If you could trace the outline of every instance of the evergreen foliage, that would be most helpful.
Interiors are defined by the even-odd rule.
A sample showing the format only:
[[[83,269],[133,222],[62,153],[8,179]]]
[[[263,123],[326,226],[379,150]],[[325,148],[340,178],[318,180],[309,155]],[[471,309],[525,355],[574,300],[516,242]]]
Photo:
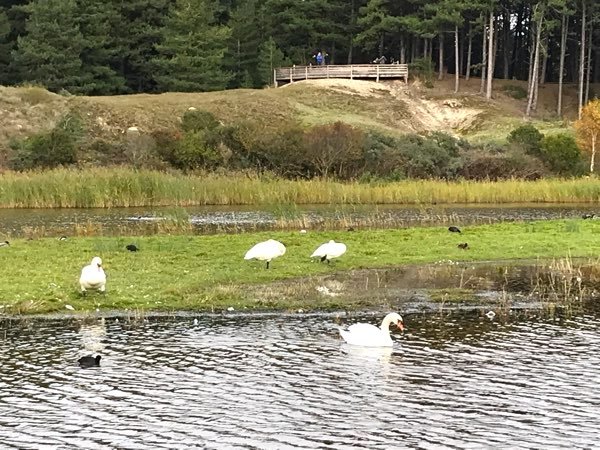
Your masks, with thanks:
[[[599,42],[600,3],[591,1],[543,0],[522,1],[494,0],[410,0],[130,0],[126,2],[114,0],[0,0],[0,83],[14,85],[29,82],[39,83],[55,91],[100,95],[171,90],[192,91],[242,87],[255,88],[270,83],[272,66],[314,63],[313,55],[320,51],[328,55],[325,62],[330,64],[369,63],[380,56],[443,72],[464,74],[468,64],[468,75],[481,75],[490,60],[494,78],[529,80],[535,65],[540,81],[577,82],[583,106],[593,95],[592,83],[600,81]],[[531,82],[526,92],[528,113],[535,112],[538,86]],[[488,35],[490,20],[493,25],[492,59],[486,57],[488,49],[484,37]],[[524,92],[509,90],[506,94],[521,98]]]
[[[26,35],[18,38],[18,47],[13,53],[14,63],[17,67],[23,81],[42,84],[52,91],[64,90],[75,93],[81,92],[82,76],[82,66],[81,55],[85,47],[85,42],[78,23],[78,8],[75,0],[34,0],[28,5],[27,9],[30,15],[26,25]]]
[[[215,14],[217,7],[215,0],[177,0],[167,20],[163,33],[162,43],[155,46],[160,54],[153,60],[158,68],[156,79],[160,91],[205,91],[222,90],[227,86],[231,75],[223,69],[223,62],[231,32],[228,27],[216,23]]]

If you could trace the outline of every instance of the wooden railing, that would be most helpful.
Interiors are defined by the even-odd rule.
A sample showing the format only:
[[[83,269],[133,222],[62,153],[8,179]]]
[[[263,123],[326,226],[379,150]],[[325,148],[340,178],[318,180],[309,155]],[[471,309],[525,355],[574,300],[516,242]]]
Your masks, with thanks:
[[[363,64],[361,65],[338,65],[304,66],[297,66],[280,68],[274,69],[274,74],[275,86],[282,83],[311,79],[336,78],[363,79],[374,79],[378,81],[383,78],[393,79],[394,78],[403,78],[406,83],[408,82],[408,64]]]

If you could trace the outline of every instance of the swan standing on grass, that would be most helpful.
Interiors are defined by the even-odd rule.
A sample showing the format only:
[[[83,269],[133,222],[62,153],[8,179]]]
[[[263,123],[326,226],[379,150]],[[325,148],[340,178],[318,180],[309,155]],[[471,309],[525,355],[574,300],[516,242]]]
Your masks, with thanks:
[[[102,267],[102,262],[101,258],[96,256],[92,259],[91,263],[83,268],[81,272],[80,281],[79,279],[82,294],[85,294],[87,289],[93,289],[103,293],[105,292],[106,276]]]
[[[255,245],[246,253],[244,258],[245,260],[256,259],[260,261],[266,261],[266,267],[268,270],[270,261],[280,256],[284,255],[286,251],[286,247],[280,242],[276,240],[271,239],[259,243]]]
[[[400,330],[404,329],[402,317],[396,313],[389,313],[384,318],[380,327],[364,323],[358,323],[350,326],[347,331],[339,328],[340,333],[345,342],[349,344],[367,347],[389,347],[393,346],[393,342],[390,336],[389,326],[392,324],[396,325]]]
[[[341,256],[346,252],[347,248],[345,244],[341,243],[336,243],[333,239],[328,242],[323,244],[316,249],[311,256],[311,258],[319,257],[322,262],[326,260],[329,263],[331,259],[337,258]]]

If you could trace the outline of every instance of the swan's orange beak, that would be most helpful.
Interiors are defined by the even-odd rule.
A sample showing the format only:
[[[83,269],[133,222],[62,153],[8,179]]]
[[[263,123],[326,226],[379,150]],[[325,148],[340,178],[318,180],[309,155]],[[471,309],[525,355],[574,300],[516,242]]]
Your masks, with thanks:
[[[402,322],[400,321],[396,323],[396,325],[399,329],[399,330],[403,331],[404,330],[404,326]]]

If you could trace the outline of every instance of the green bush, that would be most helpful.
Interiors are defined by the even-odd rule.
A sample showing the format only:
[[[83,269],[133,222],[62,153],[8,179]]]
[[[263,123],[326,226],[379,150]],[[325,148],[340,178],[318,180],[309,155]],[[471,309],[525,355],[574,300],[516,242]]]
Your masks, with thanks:
[[[520,126],[509,133],[509,135],[506,140],[515,148],[523,150],[527,154],[538,157],[541,156],[541,143],[544,136],[536,127],[530,124]]]
[[[14,152],[13,156],[10,161],[11,168],[18,170],[25,170],[39,167],[44,168],[51,168],[59,166],[71,165],[77,162],[77,150],[78,144],[83,134],[83,125],[81,119],[76,115],[72,114],[68,114],[61,118],[53,129],[48,132],[37,134],[25,139],[11,143],[11,147]]]
[[[432,60],[428,58],[416,58],[413,62],[409,64],[409,72],[411,75],[411,77],[419,78],[422,80],[426,87],[433,87],[432,83],[434,78],[434,64]]]
[[[213,114],[207,111],[197,110],[187,110],[182,117],[181,129],[185,132],[193,132],[191,133],[207,130],[213,130],[220,126],[219,122]]]
[[[586,171],[586,165],[582,157],[579,149],[573,136],[565,134],[545,136],[541,144],[542,159],[553,172],[562,175],[583,175]]]
[[[173,149],[172,158],[172,164],[176,167],[184,170],[205,169],[213,169],[219,166],[223,163],[223,158],[217,147],[212,145],[203,131],[185,133],[180,140],[179,139]]]
[[[506,95],[515,99],[525,99],[527,96],[527,90],[524,88],[520,86],[516,85],[506,85],[501,88],[501,89]]]

